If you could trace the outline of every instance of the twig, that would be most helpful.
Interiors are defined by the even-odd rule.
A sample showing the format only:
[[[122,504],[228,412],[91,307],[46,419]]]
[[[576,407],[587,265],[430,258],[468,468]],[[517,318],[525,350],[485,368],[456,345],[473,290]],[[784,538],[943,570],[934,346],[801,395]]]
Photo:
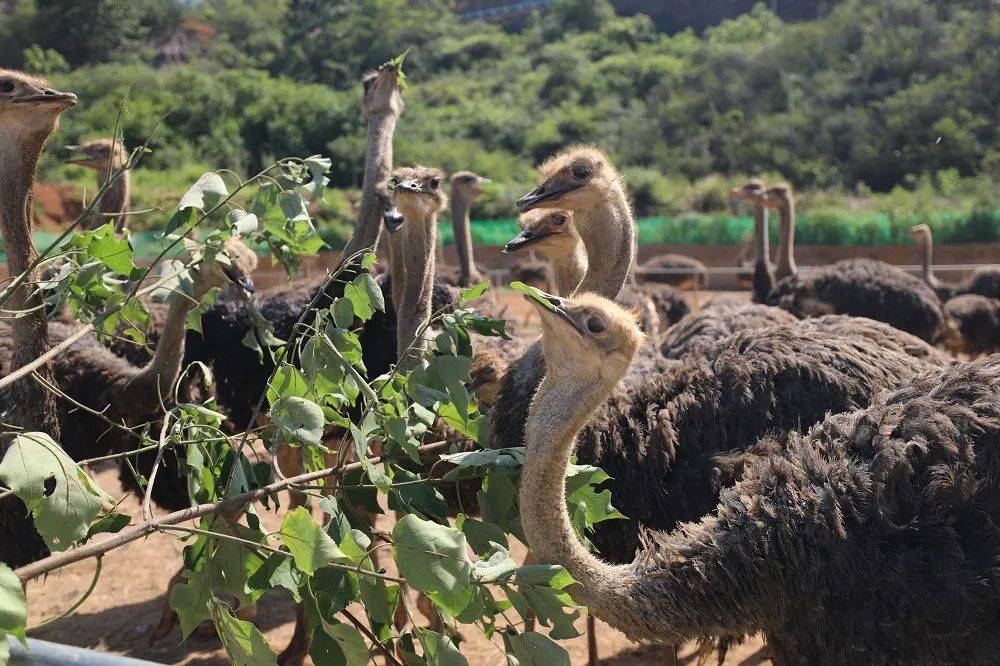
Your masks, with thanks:
[[[364,462],[357,462],[338,468],[330,468],[302,474],[264,487],[223,500],[204,504],[168,514],[154,521],[147,521],[132,528],[123,530],[109,539],[96,543],[86,544],[76,549],[56,554],[20,568],[15,571],[23,583],[76,562],[103,554],[150,535],[167,526],[173,526],[199,517],[231,511],[287,489],[296,484],[303,484],[337,474],[362,469]],[[430,453],[446,449],[451,442],[441,441],[418,447],[417,452]],[[368,463],[375,464],[395,456],[384,455],[366,459]]]
[[[158,471],[163,459],[163,452],[166,446],[166,439],[169,428],[170,418],[170,412],[166,412],[164,416],[159,436],[157,452],[152,469],[148,478],[148,482],[142,500],[142,505],[143,517],[147,522],[153,519],[151,507],[151,498]]]
[[[367,627],[366,627],[345,608],[340,612],[344,616],[362,633],[372,641],[375,646],[385,655],[386,659],[397,666],[403,666],[389,650],[370,631]]]

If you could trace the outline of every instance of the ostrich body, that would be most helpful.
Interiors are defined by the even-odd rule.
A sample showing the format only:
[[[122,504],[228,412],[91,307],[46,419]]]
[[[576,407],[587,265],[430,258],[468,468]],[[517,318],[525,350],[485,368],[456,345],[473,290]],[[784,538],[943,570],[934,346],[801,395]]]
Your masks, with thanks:
[[[769,249],[769,234],[767,218],[767,209],[764,205],[763,198],[765,189],[763,181],[754,179],[739,187],[731,188],[731,194],[735,199],[747,202],[752,206],[754,221],[754,261],[753,274],[751,279],[753,299],[755,303],[766,303],[769,294],[775,284],[775,275],[770,262]]]
[[[947,348],[954,352],[972,354],[992,353],[1000,351],[1000,300],[975,294],[962,294],[948,300],[944,305],[944,312],[949,324],[949,334],[943,342]]]
[[[877,319],[932,343],[943,333],[944,321],[940,300],[933,290],[919,279],[890,264],[868,259],[848,259],[804,272],[796,272],[777,283],[767,298],[769,304],[776,305],[800,317],[813,317],[828,314],[843,314]],[[782,229],[794,230],[794,200],[791,188],[786,183],[767,189],[763,197],[764,206],[778,208],[782,221]],[[785,251],[791,256],[792,242],[785,244]],[[794,259],[787,259],[794,268]]]
[[[123,144],[112,138],[101,138],[78,145],[66,146],[66,150],[82,155],[66,162],[96,170],[98,189],[103,188],[117,171],[121,171],[128,160],[129,155]],[[110,220],[114,222],[116,232],[121,233],[124,228],[131,203],[130,189],[130,174],[126,169],[117,176],[102,197],[99,206],[102,216],[96,216],[87,227],[94,228],[101,226]]]
[[[760,304],[728,303],[710,305],[698,312],[691,314],[667,330],[664,336],[660,349],[662,355],[669,359],[678,359],[688,354],[699,352],[722,341],[735,333],[746,330],[755,330],[774,325],[795,323],[797,319],[789,313],[779,308]]]
[[[562,564],[578,583],[568,589],[575,600],[634,640],[663,641],[765,632],[777,664],[834,663],[992,663],[1000,647],[1000,595],[991,582],[998,548],[990,509],[996,502],[996,443],[1000,435],[1000,357],[926,373],[905,389],[880,395],[868,408],[829,417],[805,435],[791,433],[747,464],[737,484],[724,491],[709,515],[668,532],[646,532],[642,550],[630,564],[610,565],[588,552],[574,534],[565,505],[565,470],[578,433],[626,370],[641,335],[625,314],[612,306],[597,307],[606,336],[598,336],[570,303],[567,314],[577,325],[542,311],[548,373],[531,406],[520,494],[521,520],[528,543],[539,562]]]
[[[7,338],[12,344],[11,365],[15,370],[36,359],[49,349],[48,326],[36,287],[40,271],[30,268],[38,256],[31,237],[31,194],[40,154],[47,139],[57,128],[60,115],[77,101],[74,94],[52,90],[44,79],[0,68],[0,225],[6,245],[8,271],[11,276],[26,274],[24,280],[10,292],[4,306],[7,311],[26,311],[22,316],[12,318]],[[54,395],[29,376],[11,385],[0,398],[5,423],[16,428],[47,433],[57,442],[60,437],[58,411]],[[14,495],[0,499],[0,560],[14,565],[44,555],[46,548],[21,500]],[[54,384],[54,371],[50,362],[35,370],[42,379]],[[6,453],[8,441],[0,441],[0,458]]]
[[[492,181],[469,171],[460,171],[451,176],[451,214],[459,263],[459,272],[456,286],[468,287],[483,281],[483,274],[475,264],[471,230],[470,210],[475,200],[485,192],[481,186]]]
[[[642,283],[659,283],[666,284],[679,288],[705,289],[708,285],[708,272],[704,263],[686,255],[674,253],[664,253],[651,258],[639,266],[637,273]]]
[[[919,224],[910,229],[909,235],[916,240],[921,252],[922,278],[939,296],[943,302],[955,296],[966,294],[975,294],[991,298],[1000,298],[1000,267],[992,266],[977,269],[972,276],[960,283],[950,283],[942,281],[933,274],[933,241],[931,228],[925,224]]]

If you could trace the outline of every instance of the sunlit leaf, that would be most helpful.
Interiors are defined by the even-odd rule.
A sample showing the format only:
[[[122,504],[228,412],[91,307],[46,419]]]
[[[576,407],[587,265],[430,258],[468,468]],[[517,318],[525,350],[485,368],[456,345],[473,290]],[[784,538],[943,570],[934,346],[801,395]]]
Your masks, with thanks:
[[[467,554],[465,536],[458,530],[421,519],[413,514],[403,517],[393,528],[393,555],[401,573],[412,587],[428,595],[433,601],[453,615],[460,614],[473,597],[474,589],[471,583],[471,562]]]
[[[304,573],[311,575],[318,569],[330,563],[351,564],[350,560],[330,537],[315,521],[307,509],[302,506],[286,514],[282,521],[279,536],[294,557],[296,566]]]
[[[252,623],[239,620],[227,604],[217,599],[212,599],[209,603],[212,618],[215,624],[222,643],[232,664],[236,666],[275,666],[277,658],[264,636]]]

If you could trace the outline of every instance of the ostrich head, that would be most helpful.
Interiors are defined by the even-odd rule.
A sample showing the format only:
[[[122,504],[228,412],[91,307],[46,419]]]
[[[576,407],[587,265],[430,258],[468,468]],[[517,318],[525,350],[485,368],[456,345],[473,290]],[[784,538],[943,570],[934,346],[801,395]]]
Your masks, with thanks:
[[[394,66],[385,64],[378,69],[365,74],[362,79],[363,92],[362,107],[363,118],[369,119],[375,116],[391,114],[398,115],[403,111],[404,105],[400,91],[398,68]]]
[[[402,215],[396,207],[393,201],[392,193],[389,189],[389,181],[382,181],[375,185],[375,194],[382,212],[382,217],[383,223],[387,231],[391,233],[399,229],[402,225],[404,220]]]
[[[752,179],[743,185],[731,188],[730,193],[734,199],[754,203],[760,202],[765,190],[765,185],[763,181],[758,179]]]
[[[479,403],[486,406],[492,405],[498,394],[503,377],[507,367],[506,363],[492,351],[482,349],[475,352],[471,361],[469,389],[473,391]]]
[[[521,215],[519,221],[522,231],[504,246],[503,252],[507,253],[526,248],[530,248],[545,253],[563,254],[573,251],[582,241],[573,221],[573,212],[566,210],[534,210]]]
[[[910,238],[921,243],[925,243],[930,240],[932,235],[931,228],[926,224],[919,224],[914,226],[909,230],[908,234]]]
[[[761,197],[761,201],[766,208],[777,209],[790,206],[793,201],[793,194],[791,186],[786,183],[780,183],[765,190]]]
[[[44,79],[8,69],[0,69],[0,124],[19,136],[37,136],[46,137],[56,129],[61,113],[76,103],[77,97],[71,93],[53,90]]]
[[[194,271],[193,288],[195,296],[199,298],[213,288],[233,284],[246,294],[252,294],[255,290],[251,275],[257,267],[258,262],[256,254],[239,239],[229,239],[223,246],[222,251],[217,254],[213,261],[202,261]]]
[[[467,201],[473,201],[485,192],[481,185],[492,182],[489,178],[482,177],[470,171],[460,171],[453,174],[450,179],[452,196],[455,198],[460,198]]]
[[[612,302],[595,294],[588,293],[571,298],[562,298],[546,294],[550,307],[531,297],[526,295],[539,312],[542,324],[542,346],[548,374],[556,379],[573,377],[575,382],[588,381],[602,390],[611,390],[628,370],[644,338],[634,315]]]
[[[65,146],[66,150],[81,155],[67,161],[67,163],[74,164],[97,170],[118,169],[122,167],[128,158],[128,152],[120,141],[116,141],[112,138],[101,138],[78,145],[71,145]]]
[[[389,181],[389,187],[393,193],[393,200],[405,218],[424,219],[441,211],[447,204],[447,198],[442,188],[444,173],[439,169],[414,165],[416,166],[396,168]]]
[[[517,205],[523,213],[537,208],[581,210],[591,209],[607,198],[620,177],[603,150],[590,146],[582,146],[568,149],[550,158],[539,167],[542,179],[538,186],[519,200]]]

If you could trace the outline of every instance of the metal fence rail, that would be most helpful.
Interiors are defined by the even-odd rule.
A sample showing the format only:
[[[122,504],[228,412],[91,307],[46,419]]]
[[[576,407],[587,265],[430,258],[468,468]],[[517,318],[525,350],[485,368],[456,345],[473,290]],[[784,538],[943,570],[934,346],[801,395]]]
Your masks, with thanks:
[[[27,649],[12,637],[8,637],[10,652],[9,666],[157,666],[154,662],[116,655],[29,638]]]

